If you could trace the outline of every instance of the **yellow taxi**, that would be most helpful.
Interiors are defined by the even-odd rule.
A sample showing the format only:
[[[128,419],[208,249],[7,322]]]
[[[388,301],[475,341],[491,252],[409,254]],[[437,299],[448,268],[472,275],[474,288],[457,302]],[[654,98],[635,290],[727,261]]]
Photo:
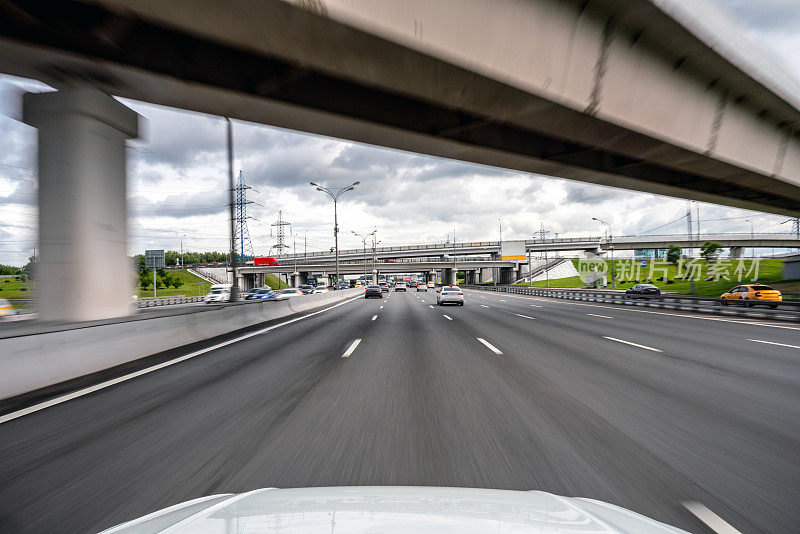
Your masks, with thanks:
[[[737,286],[725,293],[721,295],[723,305],[734,304],[739,304],[750,307],[760,304],[765,304],[772,308],[776,308],[782,300],[782,295],[780,291],[768,286],[756,283],[754,284]],[[732,303],[728,301],[736,301],[738,302]]]

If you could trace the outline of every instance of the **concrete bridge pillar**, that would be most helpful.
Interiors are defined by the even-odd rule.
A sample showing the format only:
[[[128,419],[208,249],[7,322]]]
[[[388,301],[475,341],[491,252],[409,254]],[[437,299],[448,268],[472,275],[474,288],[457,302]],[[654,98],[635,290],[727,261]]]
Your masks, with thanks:
[[[38,129],[39,208],[39,234],[40,254],[38,296],[38,312],[41,320],[80,321],[127,315],[132,287],[131,265],[127,255],[126,155],[125,141],[138,136],[138,114],[107,95],[88,87],[63,91],[24,95],[23,104],[24,122]]]
[[[455,285],[455,271],[451,268],[444,268],[442,274],[442,285]]]
[[[505,285],[512,284],[514,281],[514,268],[510,267],[500,267],[499,270],[499,277],[498,284]]]
[[[742,258],[744,250],[744,247],[730,247],[730,257],[733,258]]]

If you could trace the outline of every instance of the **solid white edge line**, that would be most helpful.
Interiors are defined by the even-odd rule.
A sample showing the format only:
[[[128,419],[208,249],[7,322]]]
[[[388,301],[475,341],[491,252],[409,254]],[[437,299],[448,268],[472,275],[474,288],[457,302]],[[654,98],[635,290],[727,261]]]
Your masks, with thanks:
[[[535,318],[526,315],[515,313],[515,315],[521,317],[529,319],[535,320]]]
[[[0,424],[91,393],[111,386],[181,362],[226,346],[267,332],[272,330],[319,314],[363,297],[359,296],[336,304],[327,308],[246,334],[236,338],[202,349],[198,350],[177,358],[113,379],[64,395],[0,416]]]
[[[342,358],[346,358],[350,356],[354,351],[360,343],[362,339],[360,337],[359,339],[355,339],[350,346],[342,356]]]
[[[371,319],[371,321],[375,321],[377,319],[377,315],[374,315]]]
[[[644,349],[656,352],[663,352],[662,350],[624,340],[607,336],[602,336],[606,339],[633,346]]]
[[[779,346],[791,348],[795,348],[800,349],[800,346],[775,342],[753,339],[747,339],[748,341]]]
[[[449,316],[445,314],[442,316],[445,317],[447,319],[452,321],[453,319]]]
[[[476,338],[477,340],[483,344],[493,352],[496,354],[501,355],[503,354],[500,350],[495,347],[483,338]]]
[[[718,534],[741,534],[740,532],[701,503],[694,501],[682,502],[683,506],[715,532]]]
[[[588,316],[590,316],[602,318],[613,319],[613,317],[604,315],[597,314],[587,313]]]

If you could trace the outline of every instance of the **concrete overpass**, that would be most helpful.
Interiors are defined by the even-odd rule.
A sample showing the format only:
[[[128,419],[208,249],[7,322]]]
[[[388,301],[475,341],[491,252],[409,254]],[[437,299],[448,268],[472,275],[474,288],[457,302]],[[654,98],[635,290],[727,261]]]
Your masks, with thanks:
[[[607,251],[613,245],[614,250],[660,249],[667,248],[673,243],[683,248],[697,248],[707,241],[716,241],[723,247],[738,250],[746,248],[800,248],[800,238],[786,233],[763,234],[721,233],[690,237],[685,234],[671,235],[636,236],[613,236],[608,240],[603,236],[545,239],[546,240],[532,239],[524,241],[526,250],[532,252],[555,251],[591,251],[601,253]],[[497,257],[500,252],[500,241],[483,241],[481,242],[467,242],[427,244],[381,247],[375,248],[375,257],[378,261],[408,258],[430,258],[455,255],[459,256],[480,255]],[[334,255],[327,250],[302,254],[291,254],[280,256],[279,261],[283,263],[293,262],[296,258],[305,263],[328,262],[333,261]],[[365,252],[363,248],[340,250],[339,254],[341,261],[357,261],[363,259]],[[367,249],[366,255],[370,260],[373,255],[372,249]]]
[[[513,261],[501,261],[470,259],[465,260],[459,261],[400,261],[388,263],[375,263],[374,268],[378,275],[399,273],[423,275],[426,281],[434,279],[434,274],[439,272],[444,283],[455,283],[455,271],[465,271],[468,283],[479,283],[489,279],[493,272],[502,283],[511,283],[519,278],[521,265],[527,262]],[[291,279],[292,285],[296,286],[305,282],[308,277],[313,275],[328,276],[336,272],[336,265],[332,260],[322,262],[290,264],[286,263],[279,266],[247,266],[239,268],[242,287],[247,289],[263,285],[263,280],[260,276],[267,273],[284,274]],[[342,275],[363,275],[365,271],[365,263],[352,261],[350,262],[340,262],[339,270]],[[366,266],[366,274],[371,277],[373,273],[373,265],[369,260]]]
[[[39,169],[42,318],[93,319],[126,312],[124,140],[138,135],[137,116],[105,95],[111,95],[477,163],[789,215],[800,215],[800,93],[798,83],[760,59],[715,17],[693,16],[679,0],[544,0],[447,3],[421,0],[303,0],[158,2],[154,0],[77,0],[54,3],[31,0],[0,1],[0,72],[43,80],[62,92],[26,97],[23,120],[39,128]],[[95,296],[90,290],[99,271],[121,273],[106,285],[119,289]]]

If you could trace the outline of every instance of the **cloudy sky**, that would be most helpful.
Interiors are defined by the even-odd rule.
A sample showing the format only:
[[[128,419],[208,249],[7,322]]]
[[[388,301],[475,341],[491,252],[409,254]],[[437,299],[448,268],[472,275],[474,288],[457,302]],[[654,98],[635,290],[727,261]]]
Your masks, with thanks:
[[[501,220],[504,239],[531,237],[543,225],[552,235],[571,236],[598,234],[603,230],[591,217],[608,219],[615,235],[685,232],[686,201],[451,161],[242,122],[234,122],[235,167],[242,170],[251,188],[248,225],[255,253],[265,256],[276,242],[273,226],[280,209],[293,234],[286,241],[302,252],[305,240],[309,251],[332,247],[332,202],[307,184],[311,178],[329,186],[342,186],[357,180],[363,184],[344,195],[340,203],[341,248],[359,247],[362,241],[351,232],[366,233],[376,228],[382,245],[440,242],[455,237],[458,241],[497,239]],[[186,251],[226,250],[227,246],[226,127],[223,119],[130,101],[123,101],[147,119],[144,137],[129,143],[130,253],[150,248],[179,249],[182,235]],[[0,263],[22,265],[31,254],[36,241],[36,130],[15,120],[21,91],[46,89],[34,81],[0,76]],[[740,23],[749,39],[760,46],[796,78],[800,79],[800,4],[795,0],[717,0],[713,1]],[[785,218],[699,202],[703,232],[750,231],[750,219],[756,232],[789,231]]]

